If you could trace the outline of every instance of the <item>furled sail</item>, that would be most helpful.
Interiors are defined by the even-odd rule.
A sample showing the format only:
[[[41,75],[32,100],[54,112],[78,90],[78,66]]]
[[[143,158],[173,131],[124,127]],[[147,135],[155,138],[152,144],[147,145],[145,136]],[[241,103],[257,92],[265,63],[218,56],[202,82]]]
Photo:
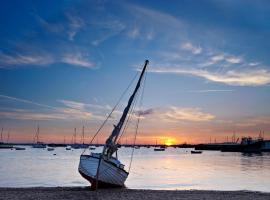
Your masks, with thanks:
[[[103,151],[105,155],[109,156],[110,157],[113,153],[117,151],[117,146],[116,142],[120,133],[122,127],[125,121],[131,106],[138,91],[140,87],[141,83],[143,77],[147,66],[149,62],[150,61],[146,60],[144,66],[137,84],[133,93],[130,97],[127,105],[125,108],[123,113],[118,123],[114,128],[111,134],[107,140]]]

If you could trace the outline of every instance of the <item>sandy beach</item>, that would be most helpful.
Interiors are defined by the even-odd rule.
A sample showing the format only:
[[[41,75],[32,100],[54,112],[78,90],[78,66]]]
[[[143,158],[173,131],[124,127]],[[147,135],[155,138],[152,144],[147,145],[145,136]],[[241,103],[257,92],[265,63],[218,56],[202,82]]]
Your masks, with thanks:
[[[239,200],[270,199],[270,193],[266,193],[246,191],[212,191],[190,190],[173,190],[168,191],[164,190],[144,190],[122,189],[101,189],[97,191],[92,191],[87,187],[55,187],[53,188],[0,188],[0,200],[10,200],[25,199],[29,200],[33,199],[46,200],[62,200],[67,199],[86,200],[98,200],[96,199],[105,200],[123,200],[125,199],[136,200],[157,199],[155,200],[174,199],[198,200],[201,199],[215,199],[224,200],[222,199]]]

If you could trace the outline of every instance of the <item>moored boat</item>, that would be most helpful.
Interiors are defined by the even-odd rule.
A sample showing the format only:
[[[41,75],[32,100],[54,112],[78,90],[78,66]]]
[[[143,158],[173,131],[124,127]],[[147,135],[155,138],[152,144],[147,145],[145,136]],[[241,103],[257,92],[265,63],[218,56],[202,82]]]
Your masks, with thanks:
[[[33,144],[32,147],[33,148],[39,148],[44,149],[48,146],[42,142],[39,141],[39,127],[38,125],[37,130],[34,138],[36,141],[37,142]]]
[[[201,151],[196,151],[193,150],[192,149],[191,154],[201,154],[203,152]]]

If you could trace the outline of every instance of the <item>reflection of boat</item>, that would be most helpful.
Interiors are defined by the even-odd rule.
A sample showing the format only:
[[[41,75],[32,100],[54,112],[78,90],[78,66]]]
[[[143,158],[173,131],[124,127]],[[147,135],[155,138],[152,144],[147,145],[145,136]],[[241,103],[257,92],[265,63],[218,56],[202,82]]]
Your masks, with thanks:
[[[15,150],[25,150],[27,148],[21,147],[15,147]]]
[[[50,147],[48,147],[47,150],[50,151],[54,151],[54,148]]]
[[[129,121],[125,119],[132,114],[134,100],[137,94],[141,84],[148,62],[149,61],[145,61],[145,64],[135,88],[135,89],[130,97],[121,117],[117,125],[115,125],[113,130],[111,134],[106,141],[104,148],[102,153],[93,153],[93,152],[89,155],[81,155],[80,160],[79,167],[78,169],[80,174],[91,183],[92,188],[103,187],[123,187],[124,183],[127,178],[129,173],[124,169],[124,165],[118,160],[117,152],[118,148],[119,136],[123,134],[122,131],[122,127],[125,131],[125,124]],[[110,112],[112,113],[114,109]],[[109,115],[107,119],[111,116]]]
[[[201,154],[203,152],[201,151],[193,151],[192,149],[191,154]]]
[[[46,148],[46,144],[44,144],[44,143],[39,141],[39,125],[37,128],[37,131],[34,138],[36,141],[36,143],[32,145],[32,148]]]

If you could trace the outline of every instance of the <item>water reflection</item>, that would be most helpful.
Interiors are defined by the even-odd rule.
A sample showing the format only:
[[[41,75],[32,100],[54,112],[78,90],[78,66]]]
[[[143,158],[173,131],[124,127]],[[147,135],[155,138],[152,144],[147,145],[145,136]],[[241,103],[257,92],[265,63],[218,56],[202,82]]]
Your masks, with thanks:
[[[189,149],[169,148],[162,152],[155,152],[153,149],[143,148],[135,150],[135,152],[130,174],[125,185],[129,188],[166,189],[201,189],[224,190],[247,190],[266,191],[270,192],[270,153],[254,154],[247,154],[228,152],[205,151],[201,154],[191,154]],[[19,187],[42,186],[84,186],[89,184],[78,174],[77,169],[81,150],[66,151],[64,148],[55,148],[55,152],[50,152],[40,149],[27,148],[26,151],[0,150],[0,187]],[[127,170],[130,162],[131,148],[122,147],[119,152],[119,156],[126,165]],[[98,148],[94,151],[99,151],[102,149]]]

